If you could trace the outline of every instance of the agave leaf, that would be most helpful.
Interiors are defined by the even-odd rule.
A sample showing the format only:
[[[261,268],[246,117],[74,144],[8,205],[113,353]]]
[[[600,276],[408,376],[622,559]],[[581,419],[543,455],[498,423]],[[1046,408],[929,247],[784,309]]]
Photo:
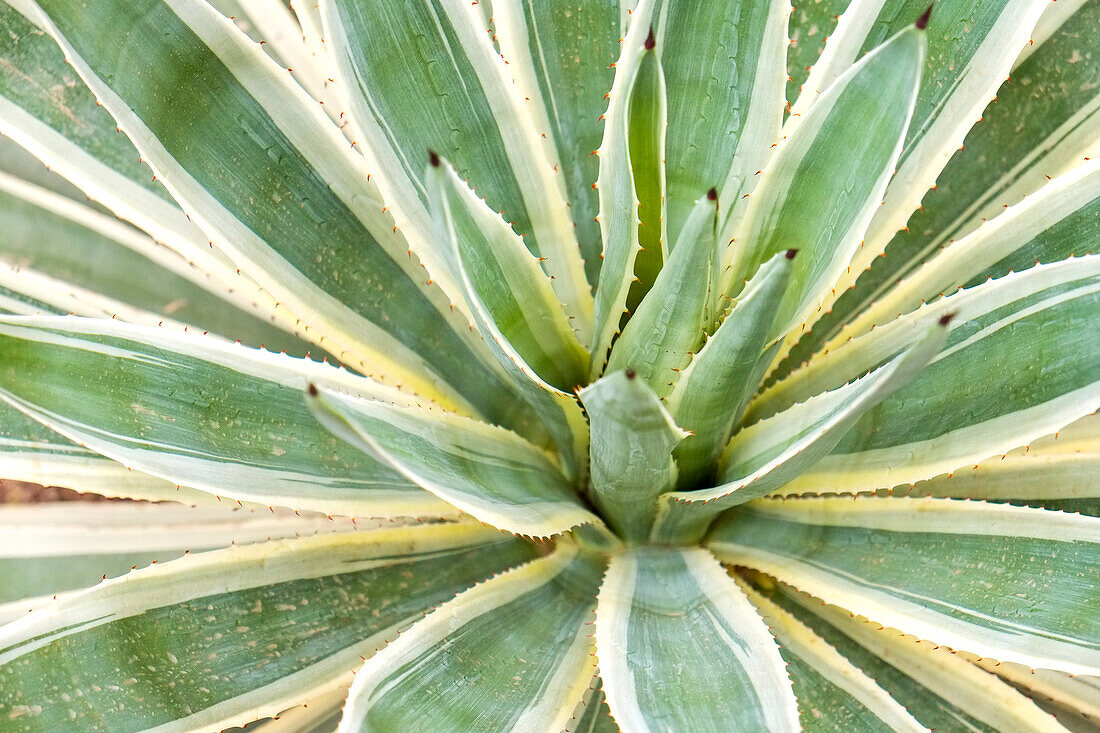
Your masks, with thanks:
[[[698,201],[684,227],[667,263],[661,270],[654,284],[633,314],[613,346],[607,369],[608,373],[630,367],[662,398],[669,393],[677,373],[688,364],[691,354],[701,343],[709,322],[711,293],[716,287],[717,225],[718,201],[708,195]]]
[[[787,77],[786,90],[787,112],[793,107],[808,77],[809,73],[820,57],[824,46],[835,29],[839,18],[850,4],[852,0],[822,0],[821,2],[805,3],[793,7],[788,24],[788,32],[790,43],[786,51],[786,65]]]
[[[923,30],[910,27],[863,58],[835,82],[789,134],[765,168],[762,182],[753,193],[727,259],[729,267],[722,290],[736,296],[741,281],[777,252],[795,246],[804,254],[796,260],[789,290],[778,310],[772,336],[782,335],[800,324],[816,307],[852,257],[894,171],[919,87],[926,46]]]
[[[466,732],[484,726],[508,730],[562,730],[596,670],[589,625],[605,561],[564,545],[548,556],[503,574],[464,593],[439,608],[376,655],[357,673],[339,729],[344,732],[401,729]]]
[[[719,485],[711,489],[673,492],[661,497],[654,537],[666,539],[685,537],[699,539],[711,520],[724,510],[773,492],[801,475],[830,452],[867,411],[912,380],[942,348],[947,336],[946,318],[906,351],[875,371],[834,391],[823,393],[737,433],[724,449],[718,475]]]
[[[0,473],[8,480],[25,482],[47,486],[61,486],[80,492],[89,492],[106,496],[153,501],[173,501],[190,505],[220,504],[217,497],[209,493],[179,486],[167,480],[129,469],[121,464],[69,440],[5,403],[0,403]]]
[[[498,214],[490,209],[458,176],[454,169],[435,158],[426,177],[426,184],[436,201],[433,213],[450,249],[448,254],[473,312],[487,311],[495,328],[540,378],[561,390],[570,390],[583,383],[589,356],[579,342],[547,277],[520,238]]]
[[[41,708],[42,712],[5,721],[12,733],[41,730],[146,729],[167,723],[198,729],[224,729],[270,715],[344,684],[347,672],[431,608],[491,574],[531,558],[531,546],[482,526],[466,525],[426,525],[266,543],[199,554],[137,571],[64,599],[2,628],[0,635],[0,697],[6,709]],[[58,696],[68,689],[81,689],[84,694],[65,701]],[[175,683],[168,690],[162,682],[168,673]]]
[[[455,510],[421,490],[393,470],[341,442],[314,421],[301,397],[308,382],[408,404],[412,400],[393,390],[326,365],[250,349],[198,335],[101,320],[70,317],[8,316],[0,319],[0,348],[6,356],[0,376],[0,395],[7,402],[66,437],[104,455],[157,477],[234,498],[354,516],[451,516]]]
[[[1100,155],[1099,140],[1095,132],[1100,100],[1094,81],[1100,73],[1100,58],[1095,54],[1073,54],[1088,41],[1100,18],[1100,9],[1094,2],[1075,5],[1051,2],[1042,19],[1070,10],[1074,12],[1044,43],[1037,30],[1026,50],[1034,50],[1027,60],[1013,69],[1010,80],[997,91],[997,98],[981,114],[981,121],[967,133],[963,147],[937,177],[935,188],[921,200],[921,210],[913,215],[906,228],[891,239],[883,257],[875,258],[868,271],[854,271],[860,277],[851,290],[837,289],[838,299],[813,327],[813,332],[791,352],[797,363],[833,337],[854,316],[888,292],[899,278],[954,240],[964,237],[986,220],[997,216],[1005,206],[1015,205],[1088,157]],[[1037,258],[1048,263],[1063,256],[1039,251]],[[1077,255],[1088,251],[1087,237],[1078,242]]]
[[[267,720],[251,723],[245,727],[251,733],[331,733],[337,729],[347,694],[347,687],[341,686],[332,691],[308,700]]]
[[[933,730],[953,730],[957,725],[966,730],[994,733],[1005,730],[1051,730],[1052,719],[1021,693],[989,674],[983,674],[962,655],[952,650],[882,626],[783,585],[777,585],[764,575],[755,579],[766,591],[771,602],[795,617],[873,679],[925,726]]]
[[[543,453],[512,432],[464,417],[329,392],[321,393],[313,386],[310,391],[309,406],[320,423],[333,433],[451,505],[501,529],[536,537],[547,537],[583,523],[601,524],[600,519],[584,508],[561,472]]]
[[[43,22],[87,84],[116,119],[177,200],[223,250],[298,318],[313,341],[321,340],[348,365],[454,404],[463,391],[491,417],[505,419],[514,406],[501,397],[508,389],[480,360],[478,345],[438,290],[433,290],[402,237],[398,236],[367,178],[364,160],[348,148],[339,130],[298,85],[239,30],[204,2],[152,0],[138,5],[120,0],[97,4],[92,14],[52,0],[40,4]],[[117,52],[121,48],[140,50],[141,60]],[[187,145],[197,134],[207,143],[200,147]],[[464,385],[451,389],[439,373]],[[234,159],[233,176],[226,176],[226,159]]]
[[[795,696],[799,704],[800,720],[804,731],[829,730],[875,731],[880,730],[903,731],[928,731],[911,714],[870,678],[790,614],[758,593],[741,584],[742,589],[760,613],[778,642],[781,655],[787,663]]]
[[[635,279],[629,290],[626,307],[628,312],[633,312],[654,283],[667,258],[668,243],[665,228],[665,139],[667,123],[667,110],[665,82],[654,34],[651,32],[644,45],[645,49],[639,61],[626,112],[628,158],[637,204],[639,226],[637,235],[639,248],[633,267]]]
[[[731,310],[717,329],[678,377],[668,397],[669,408],[678,423],[693,434],[676,448],[675,456],[680,470],[680,487],[692,488],[709,476],[746,404],[759,383],[762,372],[771,359],[767,337],[776,317],[776,305],[784,296],[792,271],[793,250],[775,256],[761,267],[737,298]]]
[[[980,462],[971,468],[919,482],[905,490],[912,496],[949,496],[957,498],[992,499],[1014,499],[1043,502],[1047,500],[1069,500],[1100,497],[1100,485],[1095,479],[1100,473],[1100,416],[1095,414],[1081,419],[1052,435],[1043,437],[1025,446]]]
[[[653,519],[655,497],[675,484],[676,470],[671,451],[688,434],[675,423],[654,392],[632,372],[620,371],[605,376],[583,390],[579,394],[591,421],[591,482],[593,499],[615,529],[628,541],[639,541],[647,536]]]
[[[102,108],[71,67],[52,39],[8,4],[0,5],[0,53],[6,67],[14,71],[0,79],[0,131],[45,163],[52,170],[75,184],[84,194],[148,233],[210,278],[209,288],[224,297],[233,292],[233,302],[244,310],[255,311],[263,320],[275,316],[281,329],[292,331],[296,324],[289,314],[279,313],[274,300],[248,276],[240,273],[223,253],[210,247],[207,238],[183,213],[141,159],[124,134],[119,134],[115,120]],[[42,94],[43,89],[53,89],[58,96]],[[33,8],[24,7],[25,11],[35,16]]]
[[[514,235],[495,215],[488,221],[477,221],[488,213],[469,199],[470,192],[448,175],[439,171],[428,180],[433,189],[434,206],[441,237],[448,242],[452,262],[474,316],[474,321],[506,377],[535,413],[559,447],[566,476],[572,480],[584,479],[588,439],[587,422],[574,396],[545,381],[524,358],[530,356],[544,373],[556,376],[559,383],[573,387],[583,374],[584,353],[541,274],[511,240]],[[490,287],[491,273],[484,268],[494,260],[504,262],[507,257],[516,295]],[[484,262],[461,253],[479,244]],[[485,241],[486,232],[495,232],[501,240]],[[547,324],[559,338],[542,333]],[[537,315],[540,324],[527,322],[528,310],[533,321]],[[573,363],[558,364],[559,358]],[[513,337],[523,354],[512,342]]]
[[[833,349],[848,340],[955,289],[979,284],[991,277],[998,278],[1012,271],[1024,270],[1041,261],[1058,261],[1089,252],[1100,233],[1100,159],[1081,164],[966,236],[947,245],[843,327],[825,348]]]
[[[694,3],[662,0],[656,14],[657,42],[668,87],[668,133],[666,139],[667,221],[668,243],[676,242],[700,193],[717,186],[721,207],[722,236],[728,241],[732,224],[740,215],[736,210],[744,195],[752,191],[779,135],[783,111],[784,63],[787,45],[786,26],[791,4],[785,0],[768,0],[760,2],[710,0]]]
[[[983,656],[1080,674],[1095,674],[1100,667],[1100,626],[1091,610],[1100,574],[1100,519],[1018,506],[931,498],[835,497],[830,498],[762,500],[724,516],[714,527],[707,544],[725,562],[755,568],[829,602],[915,636]]]
[[[492,208],[503,213],[540,258],[584,343],[590,334],[592,300],[566,202],[564,181],[551,160],[551,151],[537,130],[531,114],[477,18],[477,9],[463,0],[421,0],[397,6],[364,0],[326,0],[321,6],[326,38],[332,45],[342,95],[358,132],[357,144],[367,156],[388,205],[396,211],[397,225],[408,229],[413,242],[430,242],[433,231],[427,208],[428,194],[424,173],[431,149],[455,163],[462,176],[473,180]]]
[[[516,0],[497,0],[492,7],[495,36],[517,86],[531,102],[530,106],[539,128],[552,140],[565,183],[572,220],[575,225],[589,285],[596,286],[600,269],[602,245],[598,221],[598,195],[593,187],[598,173],[598,159],[591,154],[599,147],[603,132],[602,115],[607,107],[605,96],[613,81],[613,66],[625,28],[620,27],[620,0],[559,0],[553,3],[535,3]]]
[[[596,643],[608,704],[618,724],[627,731],[669,730],[712,731],[745,730],[798,730],[798,712],[781,656],[773,638],[745,596],[712,555],[700,548],[664,548],[649,546],[613,556],[597,604]]]
[[[591,683],[588,690],[563,733],[620,733],[620,728],[611,716],[610,711],[606,703],[606,693],[604,692],[602,679],[596,675]]]
[[[820,313],[824,313],[884,249],[895,233],[902,228],[936,179],[1008,75],[1014,60],[1024,47],[1041,13],[1052,4],[1041,0],[966,0],[937,5],[928,23],[928,60],[902,154],[896,165],[897,172],[866,230],[863,243],[853,254],[849,267],[840,273],[834,289],[826,293]],[[859,51],[866,54],[889,35],[902,29],[927,7],[925,0],[907,0],[901,7],[885,6]],[[984,191],[980,184],[969,190]]]
[[[1092,256],[1034,268],[941,299],[826,355],[761,396],[756,418],[801,398],[810,389],[832,388],[843,372],[849,377],[877,364],[912,339],[912,329],[924,327],[947,312],[959,313],[945,349],[909,384],[865,414],[848,435],[824,458],[786,487],[786,493],[875,489],[930,478],[1004,453],[1061,428],[1100,407],[1100,365],[1095,347],[1100,334],[1096,313],[1100,296],[1100,257]]]
[[[1012,663],[998,663],[993,660],[977,659],[975,664],[1021,690],[1033,699],[1041,702],[1044,709],[1057,717],[1069,729],[1075,722],[1079,729],[1100,717],[1100,687],[1095,678],[1082,676],[1078,677],[1050,670],[1035,670]]]
[[[938,729],[952,720],[969,719],[969,724],[990,731],[1017,730],[1062,731],[1051,715],[1043,711],[1024,695],[990,674],[984,674],[961,655],[948,649],[867,620],[836,606],[830,605],[781,585],[782,594],[775,598],[790,610],[798,612],[805,623],[811,623],[857,659],[877,671],[881,670],[895,679],[908,679],[907,689],[898,697],[930,727]],[[946,711],[948,718],[940,717]]]
[[[599,199],[599,221],[603,247],[601,273],[595,294],[594,317],[595,329],[591,352],[592,356],[591,377],[595,378],[602,372],[612,343],[617,333],[635,275],[635,264],[639,248],[639,203],[630,166],[629,133],[629,111],[634,85],[647,50],[646,45],[652,22],[654,0],[640,0],[631,13],[629,30],[622,42],[620,55],[615,64],[615,78],[610,91],[602,141],[598,150],[599,168],[597,187]]]
[[[0,260],[9,267],[0,267],[0,287],[16,300],[23,300],[45,312],[119,318],[154,325],[159,321],[188,323],[252,346],[263,346],[300,355],[308,353],[310,346],[285,332],[282,321],[265,321],[241,302],[247,294],[228,291],[170,250],[132,227],[50,190],[0,171],[0,223],[6,234],[0,242]],[[64,246],[44,246],[51,241],[64,241]],[[31,312],[26,309],[4,308],[11,312]]]
[[[173,559],[186,553],[260,541],[355,529],[349,519],[334,520],[321,515],[299,517],[287,510],[274,514],[266,508],[256,510],[225,506],[187,507],[172,503],[153,504],[56,502],[31,506],[0,505],[0,573],[5,579],[0,591],[0,607],[18,608],[14,601],[37,606],[40,597],[95,585],[102,578],[123,575],[133,568]]]

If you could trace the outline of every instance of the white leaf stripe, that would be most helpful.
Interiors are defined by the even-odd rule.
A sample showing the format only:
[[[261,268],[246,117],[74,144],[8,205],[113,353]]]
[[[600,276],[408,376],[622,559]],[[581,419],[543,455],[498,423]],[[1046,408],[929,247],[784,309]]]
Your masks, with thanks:
[[[544,454],[518,436],[501,428],[451,414],[432,414],[416,408],[401,407],[326,391],[311,391],[310,406],[320,423],[341,438],[451,505],[501,529],[536,537],[547,537],[586,523],[601,524],[600,518],[585,509],[557,467]]]
[[[1042,710],[1018,691],[972,666],[962,655],[928,641],[924,641],[853,614],[837,606],[826,604],[805,594],[796,592],[788,586],[780,586],[783,593],[808,610],[824,619],[872,653],[897,668],[934,694],[999,731],[1019,730],[1056,732],[1063,730],[1050,715]]]
[[[524,658],[526,674],[509,678],[515,693],[505,688],[495,691],[503,705],[492,712],[499,728],[517,733],[530,730],[562,730],[595,671],[590,632],[582,620],[591,613],[592,599],[584,594],[592,580],[594,560],[578,555],[576,548],[565,544],[550,555],[505,572],[462,593],[433,612],[372,657],[356,677],[338,730],[348,732],[372,729],[398,716],[406,720],[410,714],[422,721],[431,719],[436,730],[467,730],[462,724],[464,707],[477,703],[484,705],[482,686],[509,672],[494,655],[511,649],[520,635],[530,636],[531,660]],[[545,597],[545,603],[568,612],[568,616],[557,620],[566,628],[551,635],[544,629],[531,628],[522,618],[514,615],[506,622],[501,612],[514,603],[524,604],[537,597]],[[466,649],[471,643],[479,643],[484,657],[483,675],[456,688],[451,679],[463,671],[459,668],[452,669],[450,648]],[[502,627],[498,639],[477,641],[463,636],[467,627],[479,630],[490,622]],[[445,684],[448,697],[434,701],[430,709],[409,700],[409,696],[438,690]],[[530,676],[542,674],[536,696],[520,700],[514,697],[531,686]],[[424,664],[438,671],[424,675]]]
[[[303,659],[288,662],[292,671],[280,676],[254,668],[249,679],[221,685],[222,693],[194,689],[225,665],[197,654],[219,642],[200,633],[190,640],[161,636],[157,649],[132,651],[159,667],[181,666],[174,700],[141,694],[142,686],[126,688],[127,708],[100,707],[93,712],[109,728],[114,720],[127,729],[134,728],[134,712],[144,712],[140,723],[157,731],[219,730],[270,716],[307,699],[347,684],[347,675],[359,662],[415,620],[428,607],[494,571],[531,557],[530,550],[493,530],[468,524],[384,530],[279,541],[196,554],[129,573],[36,611],[0,629],[0,672],[7,681],[24,676],[23,701],[43,694],[34,668],[50,658],[44,647],[59,639],[76,646],[110,638],[111,646],[133,644],[126,631],[136,630],[157,637],[158,629],[141,629],[142,618],[153,612],[175,611],[194,623],[196,614],[214,613],[208,624],[229,613],[230,629],[242,637],[251,633],[263,639],[264,629],[240,625],[240,612],[276,614],[271,625],[285,624],[298,612],[298,625],[317,629],[306,646],[288,629],[289,644]],[[391,599],[380,607],[383,616],[354,625],[360,636],[342,642],[301,607],[305,605],[292,595],[286,608],[240,607],[244,599],[263,596],[264,590],[285,583],[318,589],[332,603],[335,598],[325,580],[339,575],[361,589]],[[117,670],[109,671],[90,665],[69,673],[90,682],[86,698],[95,699],[101,686],[117,679]],[[416,578],[420,564],[435,575],[446,561],[468,563],[450,580]],[[202,597],[217,610],[187,603]],[[47,710],[44,715],[66,716],[65,710]],[[274,641],[276,651],[285,640],[267,636],[265,641]],[[52,671],[43,669],[37,675],[48,679]],[[409,601],[394,593],[403,587]],[[200,707],[187,710],[188,698]],[[87,708],[87,699],[71,706]],[[344,601],[363,602],[355,596]],[[18,722],[12,730],[25,730]]]
[[[676,549],[650,547],[622,553],[612,558],[597,602],[596,643],[608,704],[618,725],[633,733],[673,729],[726,731],[735,720],[742,725],[786,732],[798,729],[797,707],[778,648],[752,605],[714,557],[701,548]],[[659,696],[666,685],[684,685],[684,674],[690,675],[693,683],[710,689],[684,688],[684,696]],[[654,658],[654,654],[671,651],[679,642],[682,655],[674,666],[670,659]],[[719,655],[705,659],[695,657],[705,648],[712,653],[721,648]],[[725,697],[734,686],[744,696]],[[671,678],[673,668],[682,670],[678,678]],[[661,645],[639,643],[647,638]],[[674,629],[672,637],[660,638]]]
[[[1007,505],[939,499],[887,499],[879,497],[761,500],[718,522],[707,545],[725,562],[753,567],[820,598],[916,636],[984,656],[1079,674],[1095,674],[1100,668],[1100,631],[1080,600],[1097,596],[1096,568],[1100,566],[1100,519]],[[911,517],[939,508],[965,518],[961,523],[978,528],[988,520],[993,528],[990,534],[962,533],[967,539],[967,551],[949,554],[943,541],[960,522],[947,522],[948,532],[926,528],[917,518],[915,530],[889,517],[897,511]],[[959,575],[985,563],[1002,593],[991,596],[984,586]],[[856,568],[858,558],[875,551],[888,536],[897,556]],[[916,577],[900,562],[901,556],[925,563],[926,572]],[[844,520],[847,512],[866,513],[867,520]],[[806,542],[810,535],[820,538],[815,550],[809,552]],[[812,524],[804,524],[807,509],[813,512]],[[828,525],[834,513],[840,517],[836,525]],[[1015,610],[1026,604],[1029,614]]]
[[[878,299],[854,319],[845,325],[824,348],[831,351],[843,343],[866,332],[875,325],[884,323],[964,284],[972,278],[1023,246],[1049,229],[1100,199],[1100,159],[1083,163],[983,225],[967,236],[953,242]]]
[[[885,204],[879,207],[867,228],[863,242],[816,313],[826,312],[839,294],[843,293],[883,250],[891,238],[905,223],[937,176],[963,141],[964,137],[1008,74],[1016,57],[1027,41],[1042,12],[1050,3],[1045,0],[1008,0],[978,48],[969,59],[965,69],[955,70],[957,82],[929,120],[922,120],[922,127],[909,133],[904,153],[884,198]]]
[[[853,698],[878,718],[881,724],[893,731],[928,731],[884,690],[849,661],[787,612],[751,588],[737,577],[733,577],[759,611],[784,652],[795,656],[832,684]]]
[[[99,78],[45,13],[38,18],[65,51],[68,59],[95,95],[112,114],[162,182],[193,219],[245,270],[262,279],[261,283],[300,324],[304,335],[360,370],[449,402],[452,407],[463,403],[408,346],[325,291],[271,247],[217,199],[174,158],[130,105]],[[393,232],[367,177],[363,161],[344,147],[339,131],[292,79],[224,17],[205,4],[191,0],[165,0],[207,47],[227,63],[227,71],[243,84],[265,115],[271,115],[279,134],[285,134],[292,145],[331,179],[331,191],[358,220],[436,312],[467,345],[476,344],[438,293],[421,284],[427,280],[400,237]]]

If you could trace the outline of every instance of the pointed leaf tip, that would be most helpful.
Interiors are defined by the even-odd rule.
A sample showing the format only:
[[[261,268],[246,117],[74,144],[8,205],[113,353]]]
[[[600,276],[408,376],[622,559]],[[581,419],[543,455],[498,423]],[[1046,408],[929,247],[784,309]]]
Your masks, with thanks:
[[[940,326],[946,326],[955,318],[956,314],[955,312],[951,312],[941,317],[938,322]]]
[[[927,28],[928,23],[933,10],[934,3],[928,6],[928,7],[915,23],[915,27],[919,30],[923,30]]]
[[[431,166],[437,168],[441,165],[441,161],[439,156],[434,150],[429,150],[429,162]]]
[[[793,248],[786,251],[785,255],[787,260],[793,260],[797,254],[798,254],[799,250]]]
[[[707,196],[708,200],[712,201],[716,201],[718,197],[718,193],[716,188],[713,187],[708,191]]]
[[[316,384],[310,382],[307,387],[308,394],[312,397],[317,397],[319,393]]]
[[[651,26],[647,37],[645,43],[645,49],[650,50],[654,48],[656,44],[655,32],[652,26]]]
[[[624,371],[624,375],[627,379],[631,380],[635,379],[636,375],[636,371],[631,368],[626,368]]]

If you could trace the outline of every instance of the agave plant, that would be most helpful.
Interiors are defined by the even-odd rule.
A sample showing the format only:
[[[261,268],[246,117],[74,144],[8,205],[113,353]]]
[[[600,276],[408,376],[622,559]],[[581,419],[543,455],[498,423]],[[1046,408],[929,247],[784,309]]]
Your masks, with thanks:
[[[0,513],[0,731],[358,731],[528,731],[1085,730],[1100,709],[1100,420],[1100,255],[1091,255],[1100,232],[1100,1],[1040,0],[870,0],[742,0],[325,0],[287,6],[276,0],[7,0],[0,4],[0,258],[0,476],[144,502],[10,506]]]

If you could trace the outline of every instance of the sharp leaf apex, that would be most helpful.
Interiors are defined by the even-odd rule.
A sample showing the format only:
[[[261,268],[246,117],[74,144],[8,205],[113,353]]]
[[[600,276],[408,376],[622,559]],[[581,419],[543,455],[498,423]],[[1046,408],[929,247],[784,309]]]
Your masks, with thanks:
[[[635,379],[637,375],[634,369],[628,367],[624,370],[624,374],[627,379],[631,380]]]
[[[793,260],[800,250],[792,248],[787,250],[785,254],[786,259]]]
[[[928,6],[928,7],[915,23],[915,27],[919,30],[924,30],[927,28],[934,6],[934,2]]]
[[[708,200],[712,201],[716,201],[718,197],[718,193],[716,188],[712,187],[707,193]]]
[[[308,394],[312,397],[317,397],[319,393],[317,386],[314,383],[310,382],[307,387]]]
[[[441,160],[438,154],[433,150],[428,151],[430,166],[438,168],[441,164]]]
[[[951,312],[941,317],[938,322],[940,326],[946,326],[955,318],[956,314],[955,312]]]
[[[647,50],[651,50],[655,48],[656,42],[655,32],[652,26],[651,26],[647,37],[645,41],[645,47]]]

